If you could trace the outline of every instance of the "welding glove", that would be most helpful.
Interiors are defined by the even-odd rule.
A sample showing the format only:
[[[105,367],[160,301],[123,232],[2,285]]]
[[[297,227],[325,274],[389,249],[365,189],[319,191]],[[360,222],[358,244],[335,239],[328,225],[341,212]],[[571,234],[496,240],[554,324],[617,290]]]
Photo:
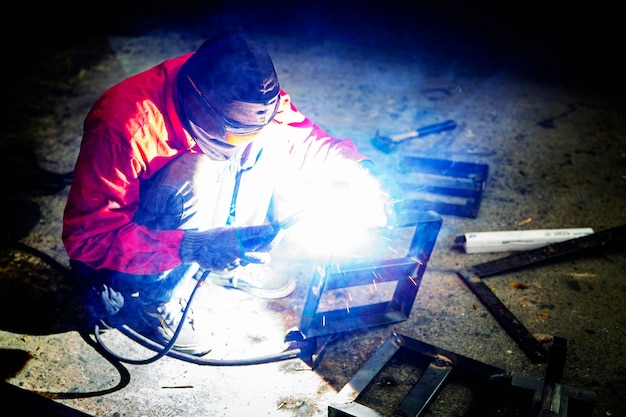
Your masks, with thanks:
[[[225,271],[232,270],[240,266],[252,263],[260,264],[269,262],[271,257],[269,251],[275,246],[281,230],[274,222],[266,225],[237,227],[220,227],[201,232],[193,230],[186,231],[182,239],[180,252],[181,258],[184,263],[196,262],[205,269],[213,271]]]

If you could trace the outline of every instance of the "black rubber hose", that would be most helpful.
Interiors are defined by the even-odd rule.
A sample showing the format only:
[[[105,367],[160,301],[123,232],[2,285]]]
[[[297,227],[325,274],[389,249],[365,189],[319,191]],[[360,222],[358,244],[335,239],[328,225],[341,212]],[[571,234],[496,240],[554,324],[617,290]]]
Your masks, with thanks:
[[[108,348],[101,338],[101,328],[97,323],[94,327],[95,342],[99,351],[110,360],[139,365],[152,363],[165,356],[201,365],[218,366],[240,366],[261,364],[299,358],[308,353],[307,349],[296,347],[272,354],[256,357],[227,360],[213,359],[208,359],[193,355],[183,353],[172,349],[181,330],[195,294],[208,275],[206,271],[196,284],[191,294],[179,324],[171,340],[164,346],[149,339],[125,325],[117,329],[128,338],[158,353],[154,356],[144,359],[134,359],[121,357]],[[41,251],[17,241],[11,241],[10,246],[14,248],[37,256],[65,275],[71,276],[71,271],[52,257]],[[91,341],[88,334],[82,332],[81,336],[87,341]],[[101,323],[104,327],[111,329],[105,323]]]

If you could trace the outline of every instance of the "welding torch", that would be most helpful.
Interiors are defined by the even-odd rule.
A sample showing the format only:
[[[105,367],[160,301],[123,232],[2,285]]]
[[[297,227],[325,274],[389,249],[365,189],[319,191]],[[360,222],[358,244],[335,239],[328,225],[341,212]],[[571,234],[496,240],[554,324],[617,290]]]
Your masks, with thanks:
[[[282,239],[282,236],[285,230],[293,226],[301,217],[302,211],[299,211],[281,220],[275,220],[269,223],[268,226],[272,226],[272,230],[261,236],[252,237],[241,242],[243,247],[252,248],[257,252],[268,252],[275,248]]]

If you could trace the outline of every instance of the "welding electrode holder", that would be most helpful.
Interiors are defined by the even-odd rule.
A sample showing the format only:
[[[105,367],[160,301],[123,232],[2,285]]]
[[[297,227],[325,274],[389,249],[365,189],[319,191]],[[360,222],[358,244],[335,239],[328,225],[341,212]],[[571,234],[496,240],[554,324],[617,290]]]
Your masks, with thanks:
[[[268,252],[275,248],[279,244],[282,239],[283,234],[285,230],[293,226],[298,220],[300,218],[301,212],[297,212],[289,216],[282,220],[275,220],[270,223],[273,229],[271,236],[265,236],[248,239],[243,242],[243,247],[257,247],[256,251],[263,252]]]

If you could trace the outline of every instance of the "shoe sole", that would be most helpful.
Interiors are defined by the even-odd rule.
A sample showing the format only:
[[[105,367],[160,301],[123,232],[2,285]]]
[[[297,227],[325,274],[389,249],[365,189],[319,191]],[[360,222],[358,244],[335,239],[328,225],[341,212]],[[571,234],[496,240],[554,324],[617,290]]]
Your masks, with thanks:
[[[260,298],[269,299],[277,299],[284,298],[293,293],[297,285],[294,279],[290,278],[288,283],[283,287],[275,289],[265,289],[246,285],[246,280],[240,280],[234,284],[233,281],[233,277],[217,277],[210,274],[207,281],[214,285],[226,288],[238,289]]]
[[[235,286],[231,283],[230,287],[241,290],[250,294],[257,297],[267,299],[277,299],[284,298],[290,295],[295,291],[296,285],[296,281],[291,278],[286,286],[276,289],[265,289],[254,287],[250,287],[243,285]]]

